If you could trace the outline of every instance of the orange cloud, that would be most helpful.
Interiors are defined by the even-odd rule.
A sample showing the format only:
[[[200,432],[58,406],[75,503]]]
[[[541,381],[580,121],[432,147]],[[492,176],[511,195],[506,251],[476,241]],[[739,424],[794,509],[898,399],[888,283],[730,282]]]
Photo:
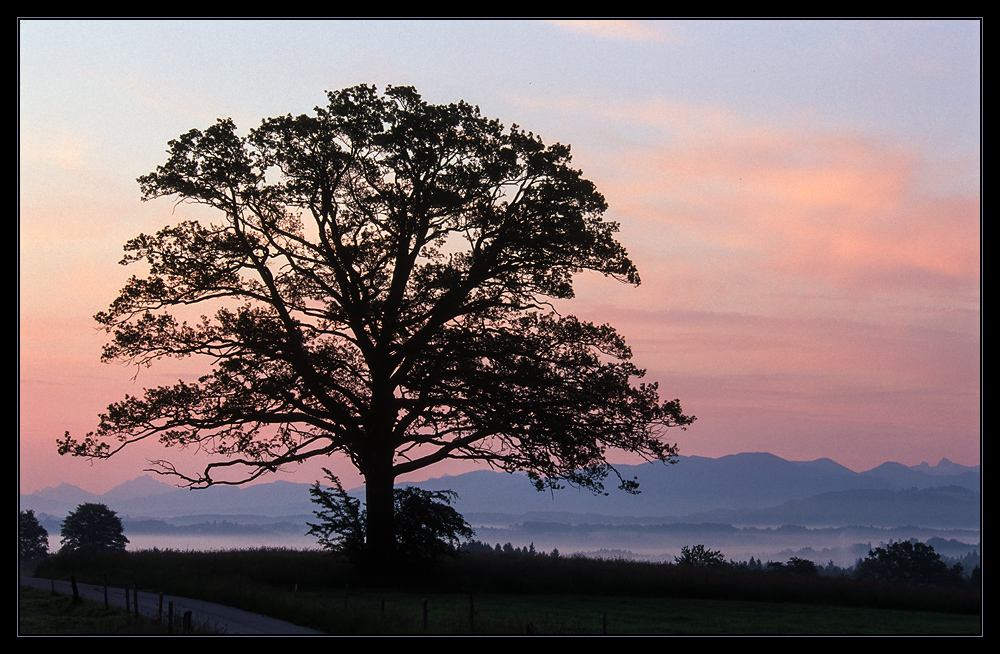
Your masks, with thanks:
[[[733,253],[755,253],[753,265],[850,286],[870,284],[874,279],[901,280],[905,271],[926,276],[948,277],[965,284],[978,283],[979,212],[978,193],[933,194],[923,189],[919,180],[932,176],[932,164],[912,148],[869,140],[853,135],[819,134],[798,130],[735,129],[733,122],[719,118],[720,138],[707,131],[695,138],[683,127],[675,132],[686,134],[675,142],[651,142],[618,154],[615,171],[601,184],[613,209],[645,224],[643,230],[682,230],[686,238]]]

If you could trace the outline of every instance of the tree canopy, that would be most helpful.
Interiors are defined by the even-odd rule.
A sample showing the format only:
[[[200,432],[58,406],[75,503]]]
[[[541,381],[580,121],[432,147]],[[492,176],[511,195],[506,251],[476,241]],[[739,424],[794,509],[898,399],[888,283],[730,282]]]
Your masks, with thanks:
[[[675,563],[679,565],[703,567],[718,567],[726,565],[725,557],[721,551],[708,549],[702,544],[698,544],[690,547],[686,546],[682,546],[680,556],[674,556]]]
[[[857,577],[870,580],[931,585],[954,583],[961,579],[961,565],[951,570],[933,547],[924,543],[911,541],[899,541],[883,547],[879,547],[869,550],[868,556],[856,564],[855,573]]]
[[[19,515],[19,558],[30,560],[42,558],[48,554],[48,532],[40,523],[32,510],[20,510]]]
[[[630,285],[640,283],[635,265],[615,237],[619,225],[605,219],[606,199],[572,166],[569,146],[549,145],[515,125],[508,129],[467,103],[429,105],[410,87],[355,87],[327,94],[328,104],[307,115],[272,117],[243,137],[229,118],[169,141],[167,162],[139,180],[143,200],[167,197],[216,209],[216,223],[189,219],[128,241],[122,263],[146,265],[146,275],[132,277],[108,309],[95,316],[110,336],[102,358],[145,366],[165,357],[204,356],[209,370],[201,378],[155,388],[110,405],[93,433],[59,440],[59,452],[102,459],[139,440],[154,439],[166,446],[195,446],[216,457],[200,471],[182,471],[166,460],[155,462],[155,470],[191,486],[242,482],[316,456],[346,455],[365,478],[369,541],[392,543],[392,490],[396,477],[447,460],[478,460],[504,471],[526,471],[540,489],[568,482],[599,492],[611,472],[625,491],[636,491],[635,481],[621,478],[607,459],[608,450],[625,450],[655,461],[673,461],[678,448],[665,440],[665,429],[691,424],[677,400],[660,401],[656,383],[639,383],[645,372],[632,363],[630,348],[614,328],[558,314],[553,303],[574,297],[573,276],[589,270]]]
[[[62,550],[87,552],[104,551],[124,551],[129,541],[125,536],[121,519],[106,505],[98,503],[82,503],[62,521],[61,538]]]

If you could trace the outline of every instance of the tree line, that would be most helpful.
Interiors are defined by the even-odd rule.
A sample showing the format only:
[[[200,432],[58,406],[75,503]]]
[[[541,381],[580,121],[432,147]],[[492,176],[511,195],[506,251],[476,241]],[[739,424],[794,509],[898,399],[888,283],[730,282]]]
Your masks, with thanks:
[[[691,568],[734,569],[780,573],[801,576],[839,576],[871,581],[957,587],[964,586],[978,587],[981,583],[981,566],[977,563],[968,571],[961,561],[948,562],[929,545],[914,541],[897,541],[884,546],[870,549],[866,557],[858,559],[853,567],[839,567],[831,561],[823,566],[809,559],[793,556],[786,561],[764,561],[751,556],[748,561],[727,560],[723,553],[700,544],[682,547],[679,555],[674,556],[673,565]],[[509,542],[503,545],[474,540],[461,544],[459,551],[483,554],[559,557],[558,548],[547,554],[536,550],[533,542],[529,546],[517,547]]]
[[[757,560],[753,556],[746,562],[727,560],[722,552],[699,544],[683,547],[672,563],[680,567],[754,570],[803,576],[849,576],[866,581],[956,587],[981,585],[981,567],[977,563],[968,573],[961,562],[948,563],[930,545],[912,540],[894,542],[872,549],[851,568],[841,568],[830,562],[824,567],[804,558],[791,556],[786,562]],[[472,538],[473,532],[461,516],[448,505],[454,494],[426,491],[408,487],[397,491],[397,508],[411,516],[398,550],[408,555],[409,561],[429,563],[443,556],[456,556],[463,553],[512,556],[561,557],[557,547],[547,553],[536,550],[534,543],[520,548],[509,543],[492,545]],[[309,530],[329,552],[358,564],[363,553],[364,523],[360,502],[348,497],[342,488],[322,489],[318,484],[314,489],[314,499],[320,507],[316,513],[320,520]],[[120,517],[104,504],[85,503],[69,514],[61,526],[61,552],[124,552],[127,542]],[[19,511],[19,557],[23,560],[39,560],[48,555],[48,533],[30,509]]]

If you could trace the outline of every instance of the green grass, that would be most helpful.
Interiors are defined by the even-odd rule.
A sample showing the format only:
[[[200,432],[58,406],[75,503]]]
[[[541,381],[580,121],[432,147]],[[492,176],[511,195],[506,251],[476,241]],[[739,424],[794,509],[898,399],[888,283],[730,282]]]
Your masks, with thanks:
[[[490,555],[466,555],[434,566],[395,571],[392,578],[366,582],[344,563],[317,552],[263,549],[222,552],[143,551],[110,556],[53,556],[39,567],[38,576],[108,583],[208,600],[303,624],[331,634],[466,634],[511,635],[533,634],[688,635],[975,635],[981,634],[981,589],[904,587],[860,582],[848,577],[799,577],[779,573],[741,570],[693,570],[674,565],[588,559]]]
[[[343,595],[321,594],[300,598],[302,605],[320,609],[310,625],[331,634],[419,634],[440,635],[463,634],[498,635],[868,635],[976,635],[980,633],[979,616],[912,611],[766,602],[617,596],[611,597],[551,595],[477,595],[394,593],[369,593],[344,599]],[[427,607],[427,623],[424,627],[424,599]]]
[[[114,607],[105,608],[104,603],[83,599],[75,601],[70,595],[57,595],[47,591],[26,587],[19,587],[18,626],[19,635],[25,636],[82,635],[166,635],[170,633],[166,626],[144,618],[137,621],[122,610]]]

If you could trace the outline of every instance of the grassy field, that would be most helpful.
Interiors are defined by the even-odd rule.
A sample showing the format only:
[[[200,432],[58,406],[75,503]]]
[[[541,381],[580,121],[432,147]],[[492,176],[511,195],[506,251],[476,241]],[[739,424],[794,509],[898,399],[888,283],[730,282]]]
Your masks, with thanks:
[[[50,592],[28,587],[19,587],[18,630],[20,636],[104,635],[136,636],[143,635],[167,635],[171,633],[167,626],[145,619],[135,620],[121,609],[105,607],[103,603],[86,600],[74,601],[70,595],[55,595]],[[210,633],[196,628],[193,633]]]
[[[468,555],[430,567],[400,571],[376,581],[361,578],[350,567],[320,553],[289,550],[250,550],[208,553],[153,551],[110,556],[53,556],[39,567],[37,576],[97,581],[107,578],[109,585],[127,585],[212,601],[304,624],[329,634],[646,635],[977,635],[981,634],[981,590],[908,587],[864,583],[848,578],[802,577],[762,571],[685,569],[675,565],[536,556]]]
[[[599,635],[899,635],[907,634],[970,635],[979,632],[979,617],[918,612],[765,602],[636,597],[538,596],[501,595],[472,598],[475,614],[471,627],[468,619],[470,599],[462,596],[431,596],[428,600],[428,633]],[[418,597],[404,595],[387,598],[395,607],[407,607],[411,626],[407,633],[419,633],[424,630],[417,617]],[[371,614],[376,609],[371,598]]]

